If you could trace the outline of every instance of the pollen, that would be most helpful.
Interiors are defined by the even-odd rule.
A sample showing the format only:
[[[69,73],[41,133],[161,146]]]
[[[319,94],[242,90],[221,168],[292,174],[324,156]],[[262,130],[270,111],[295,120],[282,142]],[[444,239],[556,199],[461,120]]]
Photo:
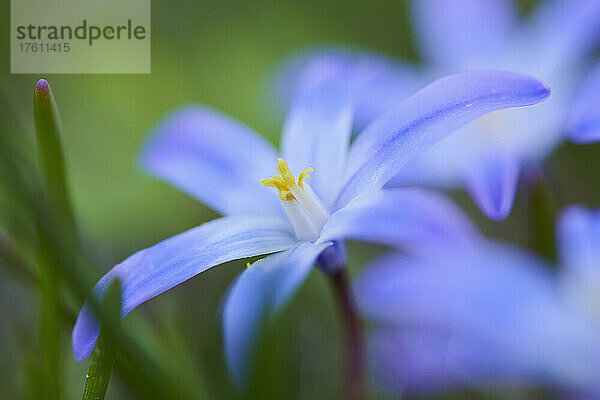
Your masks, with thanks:
[[[279,198],[283,201],[288,201],[296,199],[292,193],[291,187],[298,186],[303,189],[303,181],[306,179],[310,179],[310,172],[314,172],[312,168],[307,168],[299,174],[297,182],[284,159],[278,158],[277,170],[281,173],[278,175],[273,175],[273,177],[260,180],[260,183],[265,186],[273,187],[279,190]]]

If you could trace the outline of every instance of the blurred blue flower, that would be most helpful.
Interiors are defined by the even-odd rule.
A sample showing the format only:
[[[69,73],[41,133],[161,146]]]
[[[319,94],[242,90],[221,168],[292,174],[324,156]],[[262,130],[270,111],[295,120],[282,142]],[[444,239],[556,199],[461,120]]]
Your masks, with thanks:
[[[96,285],[94,292],[99,298],[112,279],[119,278],[123,287],[122,317],[144,302],[212,267],[236,259],[274,253],[248,267],[231,286],[223,312],[224,336],[228,363],[236,381],[241,384],[251,356],[250,350],[260,321],[271,316],[293,293],[304,280],[316,261],[328,273],[340,268],[345,264],[343,239],[355,239],[402,246],[443,237],[453,242],[460,241],[472,226],[449,223],[456,219],[444,200],[413,190],[379,190],[413,156],[464,123],[493,110],[537,103],[549,95],[549,90],[537,80],[513,73],[476,71],[448,76],[432,83],[368,126],[358,140],[349,146],[353,109],[354,87],[336,78],[347,71],[337,70],[335,64],[319,61],[307,72],[306,87],[294,101],[283,129],[281,158],[277,164],[278,175],[271,177],[278,156],[274,148],[249,128],[214,110],[204,107],[190,107],[177,111],[159,126],[143,152],[141,162],[145,169],[197,198],[225,216],[175,236],[131,256],[110,270]],[[88,306],[84,305],[73,330],[72,343],[76,359],[81,360],[90,354],[96,343],[99,327]]]
[[[600,2],[596,0],[551,0],[544,2],[521,22],[513,0],[414,0],[413,13],[418,42],[425,63],[419,71],[414,66],[374,54],[362,54],[358,51],[335,49],[321,49],[295,56],[275,73],[275,87],[279,93],[294,92],[293,76],[309,60],[322,57],[336,57],[341,64],[353,63],[359,58],[369,64],[360,78],[364,83],[357,113],[359,125],[369,122],[383,110],[389,109],[433,77],[457,71],[484,68],[499,69],[529,74],[543,80],[551,86],[554,94],[550,100],[529,110],[508,110],[492,113],[467,125],[411,162],[390,183],[390,187],[418,183],[444,188],[461,186],[467,189],[476,204],[487,217],[500,221],[508,216],[512,207],[521,169],[525,166],[542,162],[562,139],[564,133],[577,142],[596,140],[600,134],[597,101],[600,91],[600,77],[585,85],[575,102],[574,97],[582,74],[586,68],[586,56],[595,45],[600,34]]]
[[[392,390],[430,391],[467,386],[549,385],[569,393],[597,398],[600,394],[600,245],[600,211],[590,211],[577,205],[563,211],[559,221],[560,270],[555,273],[545,262],[516,248],[487,241],[476,234],[471,240],[471,246],[427,252],[427,257],[388,255],[374,262],[356,281],[355,292],[361,313],[379,323],[368,341],[372,363],[377,376]]]
[[[573,104],[571,112],[567,121],[567,134],[570,140],[577,143],[585,144],[600,141],[600,107],[597,106],[600,104],[600,65],[598,65],[589,75],[579,89],[577,96]]]

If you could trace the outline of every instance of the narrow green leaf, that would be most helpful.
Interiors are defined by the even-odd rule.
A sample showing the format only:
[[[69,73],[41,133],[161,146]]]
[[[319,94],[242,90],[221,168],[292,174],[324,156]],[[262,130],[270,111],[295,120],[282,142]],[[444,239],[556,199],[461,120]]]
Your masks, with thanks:
[[[61,237],[65,231],[72,231],[72,217],[68,218],[67,224],[60,223],[65,215],[65,210],[70,210],[66,197],[66,183],[59,139],[60,125],[56,108],[48,83],[44,80],[39,80],[34,93],[34,117],[38,144],[48,204],[46,212],[51,220],[50,225],[57,227],[57,236]],[[60,353],[61,347],[60,306],[60,296],[59,292],[60,280],[59,258],[49,242],[45,240],[40,228],[42,222],[38,219],[38,238],[37,261],[39,266],[41,303],[41,344],[43,356],[42,379],[41,383],[46,397],[50,399],[61,399],[61,372]]]
[[[46,80],[40,79],[36,85],[34,95],[34,114],[37,140],[46,192],[51,214],[55,216],[56,222],[60,224],[61,234],[69,236],[65,240],[73,240],[75,236],[74,221],[66,179],[64,157],[61,142],[61,127],[60,118],[52,90]]]
[[[118,325],[120,320],[121,302],[121,286],[119,281],[115,280],[111,284],[104,296],[102,303],[103,314],[107,320],[101,329],[98,342],[97,342],[89,367],[84,390],[82,400],[101,400],[105,398],[116,357],[116,344],[114,338],[105,327],[111,325],[113,331]]]
[[[59,276],[52,265],[57,262],[52,253],[45,242],[41,241],[38,256],[40,267],[41,321],[41,342],[44,359],[43,366],[43,389],[48,399],[61,399],[61,372],[62,371],[60,359],[61,347],[61,308],[59,292]]]

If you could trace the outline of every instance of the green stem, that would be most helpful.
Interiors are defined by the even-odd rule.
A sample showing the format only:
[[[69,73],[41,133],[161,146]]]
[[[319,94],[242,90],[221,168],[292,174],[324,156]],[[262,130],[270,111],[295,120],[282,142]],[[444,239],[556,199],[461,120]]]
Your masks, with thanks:
[[[106,328],[109,324],[114,329],[119,325],[121,305],[121,290],[119,280],[114,280],[104,296],[102,307],[108,319],[101,329],[98,341],[95,348],[89,367],[84,390],[82,400],[101,400],[105,398],[116,357],[116,343],[110,333]]]
[[[346,345],[345,354],[345,383],[344,388],[345,392],[344,397],[347,400],[357,400],[361,398],[362,394],[364,363],[364,359],[362,337],[360,322],[356,309],[354,301],[347,277],[346,268],[342,268],[329,276],[341,310],[344,324]]]
[[[86,381],[82,400],[101,400],[105,398],[116,356],[116,352],[114,347],[106,346],[103,340],[99,340],[94,351],[86,377]]]

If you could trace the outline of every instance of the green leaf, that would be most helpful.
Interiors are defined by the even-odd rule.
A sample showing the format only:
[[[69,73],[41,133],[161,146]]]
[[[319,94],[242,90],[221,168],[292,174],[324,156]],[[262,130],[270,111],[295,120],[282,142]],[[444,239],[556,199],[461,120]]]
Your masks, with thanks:
[[[61,128],[60,117],[52,91],[48,82],[41,78],[36,85],[34,95],[34,115],[36,131],[36,135],[45,187],[51,218],[59,225],[61,235],[66,235],[65,240],[73,241],[75,237],[74,219],[68,189],[63,151],[61,144]]]
[[[119,324],[121,307],[121,286],[119,280],[114,280],[106,291],[102,304],[103,313],[107,319],[102,326],[99,337],[89,367],[82,399],[85,400],[101,400],[105,397],[115,360],[116,356],[116,344],[114,338],[111,334]],[[105,329],[108,325],[112,327],[111,331]]]
[[[61,370],[60,355],[61,343],[60,296],[59,292],[60,280],[59,258],[41,232],[41,221],[38,220],[38,238],[37,261],[39,266],[40,276],[41,310],[41,343],[43,356],[42,383],[43,390],[47,398],[56,399],[61,398]],[[34,93],[34,117],[42,167],[44,173],[46,193],[49,205],[47,212],[52,217],[49,225],[61,228],[61,217],[53,218],[55,208],[58,214],[64,214],[65,204],[66,190],[66,182],[64,178],[64,167],[62,161],[62,151],[58,137],[60,130],[60,124],[58,120],[58,114],[49,85],[45,80],[39,80]],[[58,238],[64,232],[68,229],[58,229]],[[72,217],[67,224],[72,227]]]

